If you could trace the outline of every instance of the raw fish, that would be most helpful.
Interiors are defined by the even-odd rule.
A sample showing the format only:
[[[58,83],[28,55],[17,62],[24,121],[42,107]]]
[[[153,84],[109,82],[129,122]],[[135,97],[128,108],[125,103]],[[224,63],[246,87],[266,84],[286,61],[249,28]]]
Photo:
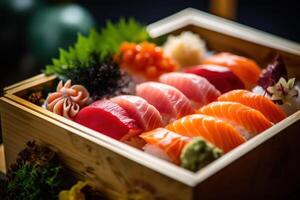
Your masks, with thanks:
[[[185,71],[183,72],[195,74],[201,76],[205,78],[212,84],[222,93],[224,93],[234,89],[244,89],[245,87],[243,83],[230,69],[226,67],[209,64],[202,64],[204,65],[200,65],[183,70]]]
[[[216,101],[218,102],[213,102],[203,107],[198,112],[202,114],[208,115],[222,119],[231,123],[235,126],[241,126],[246,129],[250,134],[242,133],[246,139],[248,139],[272,126],[272,122],[271,122],[259,111],[252,108],[236,102],[230,102]]]
[[[192,137],[196,137],[198,136],[203,138],[214,145],[222,150],[226,153],[239,145],[245,142],[245,140],[240,133],[236,130],[234,126],[227,122],[223,120],[213,117],[205,115],[199,114],[192,114],[194,115],[189,115],[177,120],[166,126],[166,128],[170,130],[185,136]]]
[[[286,115],[282,109],[274,103],[267,97],[257,94],[251,92],[246,90],[234,90],[220,96],[218,99],[220,101],[229,101],[238,102],[245,105],[260,111],[261,113],[265,115],[265,117],[269,119],[271,122],[276,123],[286,118]]]
[[[117,104],[109,100],[99,100],[88,106],[79,111],[74,120],[74,121],[87,127],[97,131],[103,134],[118,140],[124,141],[132,137],[137,135],[142,132],[142,129],[139,127],[137,122],[129,116],[129,114],[121,107]]]
[[[187,97],[192,101],[196,108],[202,107],[202,106],[207,104],[217,99],[217,98],[221,93],[210,83],[204,78],[196,75],[192,74],[177,72],[173,72],[171,73],[167,73],[160,76],[159,81],[166,84],[170,85],[178,89],[179,90]]]
[[[219,53],[212,56],[206,59],[203,63],[206,64],[211,64],[223,66],[227,67],[232,70],[232,72],[236,75],[242,80],[245,85],[246,89],[251,89],[256,85],[260,75],[261,70],[260,68],[253,60],[240,56],[225,52],[223,53]]]
[[[130,117],[137,121],[138,124],[144,131],[148,131],[163,126],[163,123],[162,118],[158,110],[144,99],[140,97],[131,95],[120,95],[122,96],[118,96],[111,99],[110,100],[122,107],[127,112]]]
[[[144,148],[145,152],[156,155],[161,158],[166,158],[166,160],[169,160],[176,164],[193,171],[196,171],[221,156],[221,151],[200,137],[196,138],[192,138],[184,136],[163,128],[158,128],[151,131],[143,133],[140,136],[148,143]]]
[[[191,103],[184,94],[177,89],[171,86],[162,83],[152,82],[144,82],[146,83],[139,84],[136,88],[136,94],[146,100],[151,104],[159,111],[162,116],[165,123],[167,123],[171,120],[177,119],[181,117],[186,115],[196,113],[191,104]]]

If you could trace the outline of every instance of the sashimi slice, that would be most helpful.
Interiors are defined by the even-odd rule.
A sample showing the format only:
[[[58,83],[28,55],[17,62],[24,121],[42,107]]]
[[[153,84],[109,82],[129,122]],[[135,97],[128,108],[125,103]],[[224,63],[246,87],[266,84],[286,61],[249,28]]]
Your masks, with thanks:
[[[217,118],[205,115],[199,114],[192,114],[194,115],[189,115],[177,120],[166,126],[166,128],[177,133],[190,137],[195,137],[199,136],[202,137],[217,147],[221,149],[226,153],[239,145],[245,142],[245,140],[235,128],[229,123]]]
[[[180,157],[181,151],[185,145],[189,143],[192,139],[191,137],[182,136],[182,135],[173,132],[167,129],[163,128],[158,128],[151,131],[147,132],[141,134],[140,137],[145,140],[147,144],[155,145],[160,148],[167,154],[170,159],[170,160],[176,164],[180,164]]]
[[[109,99],[113,102],[116,103],[124,109],[128,113],[130,117],[136,120],[139,125],[144,131],[148,131],[163,126],[163,123],[162,118],[159,112],[154,106],[150,104],[144,99],[140,97],[131,95],[122,95]]]
[[[159,81],[166,84],[170,85],[178,89],[179,90],[187,97],[192,101],[193,101],[196,108],[202,107],[202,106],[207,104],[217,99],[217,98],[221,93],[210,83],[204,78],[196,75],[192,74],[177,72],[173,72],[171,73],[167,73],[160,76]]]
[[[229,68],[221,66],[209,64],[202,64],[204,65],[200,65],[186,69],[183,71],[186,73],[191,73],[205,78],[212,84],[222,93],[228,92],[228,91],[236,89],[244,89],[245,87],[243,83]]]
[[[259,66],[252,60],[245,57],[240,56],[225,52],[221,53],[219,53],[212,56],[206,59],[203,63],[206,64],[212,64],[219,65],[227,67],[233,71],[243,82],[244,83],[246,88],[249,89],[253,88],[257,83],[261,70]]]
[[[159,111],[163,118],[165,124],[172,120],[177,119],[181,117],[186,115],[196,113],[191,104],[191,103],[184,94],[177,89],[171,86],[162,83],[152,82],[144,82],[146,83],[139,84],[136,88],[136,94],[141,97],[151,104]]]
[[[76,116],[74,121],[85,126],[108,136],[118,140],[124,141],[132,137],[137,135],[142,132],[142,129],[140,128],[135,120],[131,118],[125,110],[117,104],[109,100],[99,100],[88,106],[80,110]]]
[[[246,90],[234,90],[220,96],[218,99],[220,101],[229,101],[238,102],[245,105],[260,111],[261,113],[265,115],[265,117],[269,119],[271,122],[276,123],[286,118],[286,115],[282,109],[274,103],[267,97],[257,94],[251,92]]]
[[[149,153],[172,162],[185,168],[194,171],[198,170],[211,162],[221,156],[221,151],[206,141],[199,137],[195,138],[192,138],[181,135],[171,131],[164,128],[158,128],[151,131],[143,133],[139,136],[142,138],[148,143],[144,148],[145,152]]]
[[[236,102],[228,102],[216,101],[218,102],[213,102],[203,107],[199,110],[199,113],[215,117],[231,122],[235,125],[241,126],[245,128],[252,135],[245,135],[242,133],[245,137],[247,139],[248,139],[272,126],[272,122],[271,122],[259,111],[252,108]]]

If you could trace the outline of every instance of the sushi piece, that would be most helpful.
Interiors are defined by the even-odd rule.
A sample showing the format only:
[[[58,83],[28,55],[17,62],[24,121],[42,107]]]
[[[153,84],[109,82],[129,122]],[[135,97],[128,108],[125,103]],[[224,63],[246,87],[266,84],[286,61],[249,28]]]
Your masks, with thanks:
[[[222,153],[221,150],[215,147],[211,144],[200,137],[193,138],[184,136],[171,131],[164,128],[158,128],[151,131],[147,132],[141,134],[140,137],[144,139],[147,143],[144,148],[145,152],[152,154],[161,158],[165,158],[170,161],[174,163],[192,171],[196,171],[200,169],[216,159],[221,156]]]
[[[184,94],[174,87],[162,83],[152,82],[144,82],[146,83],[139,84],[136,88],[136,94],[143,98],[155,107],[160,113],[162,117],[165,124],[172,120],[177,119],[181,117],[186,115],[196,113],[191,104],[191,103]]]
[[[201,76],[205,78],[212,84],[222,93],[228,92],[228,91],[236,89],[243,89],[245,88],[244,84],[229,68],[221,66],[209,64],[202,64],[204,65],[200,65],[193,67],[184,70],[185,73],[190,73],[195,74]]]
[[[231,123],[235,126],[239,126],[241,131],[239,132],[247,139],[248,139],[265,130],[272,126],[272,122],[271,122],[259,111],[252,108],[236,102],[230,102],[216,101],[218,102],[213,102],[203,107],[198,112],[202,114],[208,115],[222,119]],[[243,128],[247,130],[245,132]]]
[[[223,53],[219,53],[212,56],[206,59],[203,63],[206,64],[210,64],[219,65],[227,67],[232,70],[232,72],[236,75],[242,80],[245,85],[246,89],[251,89],[256,85],[260,75],[261,70],[259,66],[252,60],[244,57],[235,55],[230,53],[225,52]]]
[[[88,106],[80,110],[76,116],[74,120],[76,122],[94,130],[120,141],[126,141],[132,137],[137,135],[142,132],[142,129],[139,127],[137,122],[129,116],[125,109],[124,109],[117,104],[109,100],[99,100]]]
[[[217,99],[217,97],[221,95],[220,91],[219,91],[210,83],[204,78],[193,74],[190,74],[178,72],[174,72],[170,73],[167,73],[160,76],[159,81],[166,84],[170,85],[176,88],[181,91],[184,95],[190,99],[194,106],[194,107],[198,108],[211,102]]]
[[[194,115],[189,115],[177,120],[166,126],[167,129],[188,137],[201,137],[214,145],[219,148],[225,153],[231,150],[241,144],[245,142],[245,140],[235,127],[229,123],[223,120],[213,117],[205,115],[199,114],[192,114]]]
[[[158,110],[144,99],[140,97],[131,95],[122,95],[109,99],[113,102],[116,103],[124,109],[128,113],[131,118],[136,120],[138,124],[143,130],[144,131],[148,131],[163,126],[163,123],[162,118]]]
[[[265,117],[271,121],[271,122],[276,123],[286,118],[286,115],[282,109],[274,103],[268,98],[264,96],[257,94],[251,92],[246,90],[234,90],[220,96],[218,99],[220,101],[229,101],[238,102],[245,105],[260,111],[261,113],[265,115]]]

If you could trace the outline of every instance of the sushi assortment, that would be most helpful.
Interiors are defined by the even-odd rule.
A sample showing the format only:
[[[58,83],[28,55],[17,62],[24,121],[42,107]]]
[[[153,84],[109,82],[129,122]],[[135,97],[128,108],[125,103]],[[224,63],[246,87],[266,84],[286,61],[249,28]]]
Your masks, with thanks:
[[[286,69],[282,59],[278,57],[263,71],[254,60],[227,52],[219,52],[212,55],[206,50],[205,43],[198,35],[190,32],[184,32],[178,36],[169,36],[165,44],[150,37],[143,26],[136,22],[124,20],[116,24],[109,23],[104,29],[99,32],[93,30],[87,38],[80,36],[77,43],[68,51],[61,51],[60,58],[54,60],[53,65],[46,68],[46,73],[52,72],[58,75],[61,80],[53,93],[49,93],[44,105],[46,109],[121,142],[125,143],[162,159],[192,171],[198,170],[286,118],[290,113],[285,110],[282,104],[288,104],[298,98],[298,90],[295,86],[295,79],[288,79]],[[259,93],[255,92],[258,87],[264,92]],[[107,39],[111,34],[114,40]],[[296,102],[294,107],[298,110]]]

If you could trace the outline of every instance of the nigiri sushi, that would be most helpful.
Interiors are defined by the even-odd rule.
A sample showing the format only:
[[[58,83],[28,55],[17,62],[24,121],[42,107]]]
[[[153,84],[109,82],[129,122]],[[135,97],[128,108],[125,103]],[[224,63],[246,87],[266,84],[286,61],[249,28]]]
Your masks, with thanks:
[[[206,59],[203,63],[206,64],[212,64],[224,66],[230,68],[232,71],[234,73],[242,80],[245,85],[246,88],[249,89],[253,88],[256,85],[260,75],[261,70],[259,66],[252,60],[245,57],[240,56],[225,52],[221,53],[219,53],[212,56]]]
[[[195,74],[201,76],[205,78],[212,84],[222,93],[228,92],[228,91],[236,89],[244,89],[245,87],[243,83],[229,68],[221,66],[209,64],[202,64],[204,65],[200,65],[189,68],[184,70],[185,71],[182,72]]]
[[[160,82],[170,85],[178,89],[179,90],[187,97],[191,100],[194,106],[194,107],[198,108],[211,102],[217,99],[217,98],[221,93],[210,83],[204,78],[196,75],[192,74],[177,72],[170,72],[172,73],[167,73],[160,76],[159,79]]]
[[[181,117],[186,115],[196,113],[192,106],[190,100],[181,92],[177,89],[171,86],[162,83],[152,82],[144,82],[146,83],[139,84],[136,88],[136,94],[144,99],[151,104],[159,111],[162,116],[164,123],[168,123],[171,120],[177,119]]]
[[[118,140],[125,141],[130,138],[137,135],[142,132],[142,129],[139,127],[137,122],[129,116],[129,114],[121,107],[117,104],[109,100],[99,100],[84,108],[79,111],[74,120],[76,122],[101,133]]]
[[[203,107],[198,112],[202,114],[208,115],[222,119],[231,123],[235,126],[241,127],[240,132],[246,139],[248,139],[265,130],[272,126],[272,123],[259,111],[252,108],[236,102],[227,102],[217,101],[209,104]],[[245,132],[243,128],[247,130]]]
[[[222,150],[226,153],[239,145],[245,142],[245,140],[241,134],[237,130],[234,126],[227,122],[223,120],[213,117],[205,115],[199,114],[192,114],[194,115],[189,115],[175,121],[166,126],[167,129],[188,137],[196,137],[198,136],[203,138],[214,145]]]
[[[150,104],[144,99],[140,97],[131,95],[122,95],[109,99],[113,102],[116,103],[124,109],[125,109],[131,118],[136,120],[138,124],[143,130],[144,131],[148,131],[163,126],[163,123],[162,118],[159,112],[154,106]]]
[[[216,159],[221,156],[222,152],[211,144],[203,139],[199,137],[194,138],[183,136],[171,131],[164,128],[158,128],[151,131],[147,132],[141,134],[140,137],[144,139],[147,143],[144,148],[145,152],[156,155],[154,156],[164,157],[168,160],[174,163],[192,171],[196,171],[200,169]]]
[[[229,92],[224,94],[219,97],[218,98],[219,101],[229,101],[238,102],[245,105],[260,111],[261,113],[265,115],[265,117],[271,121],[271,122],[276,123],[286,118],[286,115],[282,109],[274,103],[267,97],[257,94],[251,92],[246,90],[233,90]]]

